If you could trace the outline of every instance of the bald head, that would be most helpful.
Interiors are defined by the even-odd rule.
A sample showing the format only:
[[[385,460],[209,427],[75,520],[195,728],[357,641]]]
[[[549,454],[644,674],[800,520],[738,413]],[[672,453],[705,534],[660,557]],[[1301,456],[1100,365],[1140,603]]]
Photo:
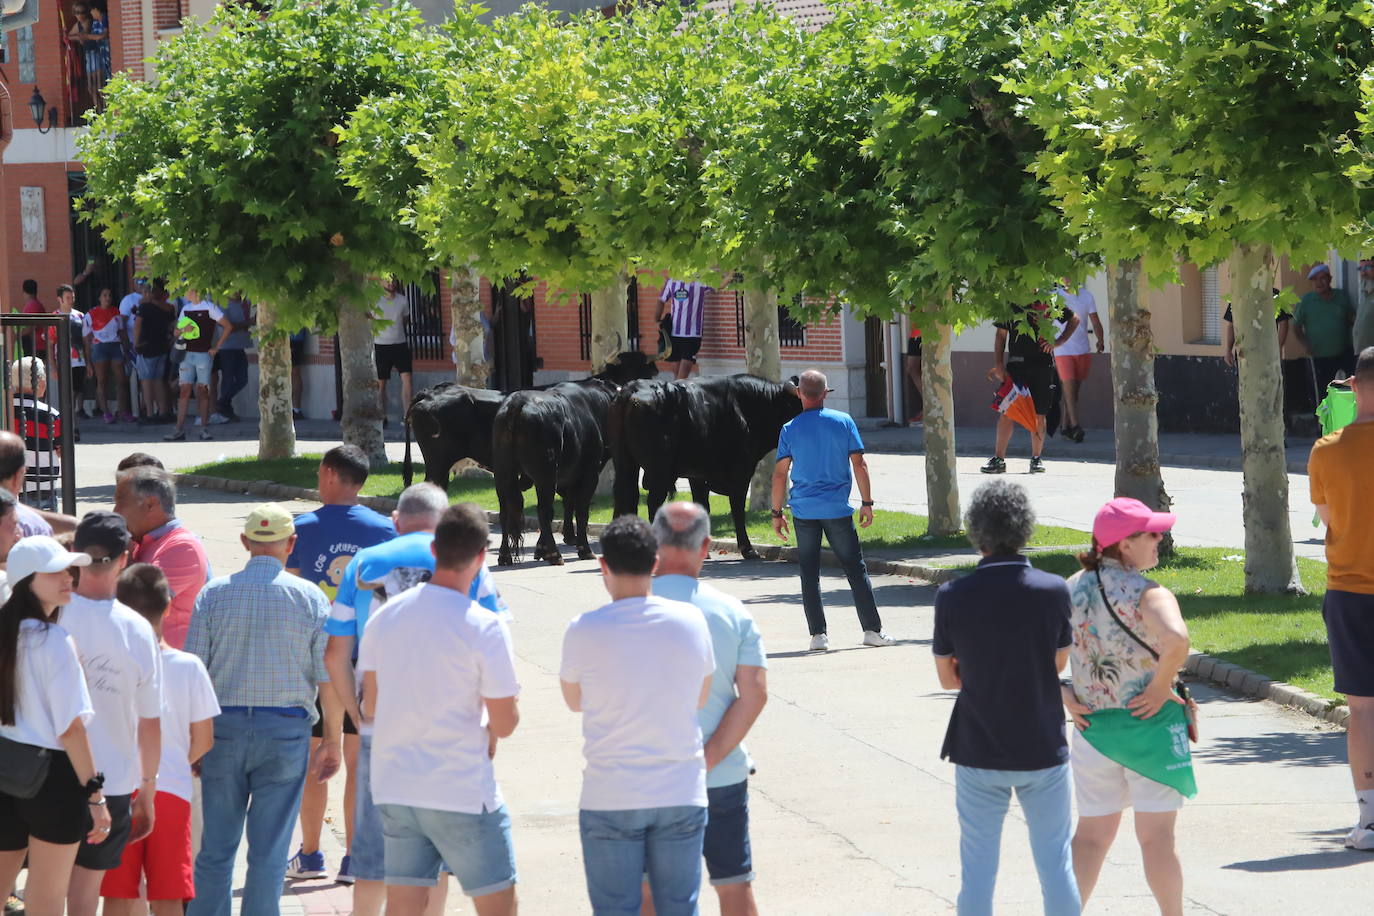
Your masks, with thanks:
[[[1357,404],[1357,414],[1361,420],[1374,417],[1374,346],[1366,348],[1358,354],[1354,372],[1351,381]]]
[[[675,501],[664,504],[655,515],[652,526],[654,535],[658,542],[658,575],[675,574],[697,577],[709,550],[710,536],[710,518],[706,510],[697,503],[688,501]]]
[[[22,487],[26,460],[24,440],[14,433],[7,431],[0,431],[0,485],[18,496]]]
[[[803,400],[810,402],[823,402],[829,391],[827,378],[823,373],[817,370],[807,370],[800,375],[798,388]]]

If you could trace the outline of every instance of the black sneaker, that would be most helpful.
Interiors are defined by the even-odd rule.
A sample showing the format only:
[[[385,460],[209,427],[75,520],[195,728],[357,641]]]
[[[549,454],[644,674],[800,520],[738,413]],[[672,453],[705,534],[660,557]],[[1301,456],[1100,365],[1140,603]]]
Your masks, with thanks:
[[[1000,474],[1005,473],[1006,469],[1005,459],[994,456],[988,460],[986,464],[980,468],[981,472],[985,474]]]
[[[1046,469],[1042,459],[1039,457],[1032,457],[1030,461],[1029,472],[1030,474],[1044,473]]]
[[[1082,428],[1077,425],[1070,430],[1066,431],[1065,436],[1075,443],[1082,443],[1085,438],[1085,434]]]

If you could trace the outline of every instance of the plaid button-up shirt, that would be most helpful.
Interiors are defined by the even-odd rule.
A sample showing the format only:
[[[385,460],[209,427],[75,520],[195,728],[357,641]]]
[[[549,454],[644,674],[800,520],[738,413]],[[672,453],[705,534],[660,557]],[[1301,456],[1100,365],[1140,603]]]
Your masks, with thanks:
[[[313,723],[318,717],[315,707],[318,685],[329,681],[323,658],[327,636],[322,628],[330,610],[326,597],[317,586],[285,571],[283,565],[272,557],[253,556],[243,570],[227,577],[216,578],[204,586],[197,598],[184,648],[204,661],[221,706],[268,707],[300,707],[307,710]]]

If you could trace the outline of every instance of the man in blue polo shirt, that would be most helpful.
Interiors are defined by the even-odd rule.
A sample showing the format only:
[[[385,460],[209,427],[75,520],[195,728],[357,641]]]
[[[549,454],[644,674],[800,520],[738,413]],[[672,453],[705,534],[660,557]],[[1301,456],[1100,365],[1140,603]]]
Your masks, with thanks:
[[[796,532],[803,606],[811,635],[810,650],[828,650],[827,626],[820,593],[820,545],[822,533],[840,561],[850,585],[863,633],[862,644],[875,647],[892,645],[896,641],[883,632],[873,590],[862,555],[849,498],[852,482],[857,482],[861,500],[858,523],[865,528],[873,523],[873,503],[862,440],[851,416],[823,406],[829,391],[824,373],[811,369],[800,376],[798,388],[804,411],[782,427],[779,438],[772,490],[772,515],[774,531],[786,539],[789,528],[783,509],[789,474],[792,483],[790,502]]]

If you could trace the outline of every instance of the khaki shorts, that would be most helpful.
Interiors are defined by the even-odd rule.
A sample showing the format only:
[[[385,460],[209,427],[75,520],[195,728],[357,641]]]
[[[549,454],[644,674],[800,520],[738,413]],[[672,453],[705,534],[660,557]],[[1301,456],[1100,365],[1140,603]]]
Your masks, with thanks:
[[[1142,813],[1159,813],[1180,810],[1185,799],[1177,790],[1140,775],[1103,755],[1074,728],[1070,762],[1079,817],[1094,817],[1119,813],[1129,806]]]

